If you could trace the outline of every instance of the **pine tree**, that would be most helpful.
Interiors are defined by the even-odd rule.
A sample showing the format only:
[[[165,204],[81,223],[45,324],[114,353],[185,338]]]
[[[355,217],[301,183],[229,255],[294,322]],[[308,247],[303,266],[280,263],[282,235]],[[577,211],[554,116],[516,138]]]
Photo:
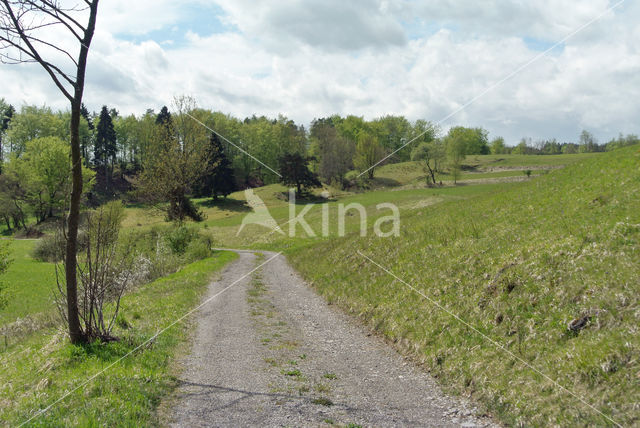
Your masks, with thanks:
[[[81,104],[80,114],[86,121],[88,126],[89,132],[89,136],[81,137],[80,146],[81,144],[81,151],[85,166],[89,168],[89,158],[88,154],[91,137],[90,136],[95,128],[91,117],[88,110],[84,104]]]
[[[104,172],[105,181],[105,191],[109,191],[117,150],[116,139],[116,135],[111,116],[106,106],[103,106],[101,111],[97,128],[96,142],[94,148],[94,165],[97,169],[102,168]]]
[[[167,106],[163,106],[161,109],[160,113],[156,116],[156,124],[160,125],[161,124],[167,125],[172,122],[171,114],[168,110]]]

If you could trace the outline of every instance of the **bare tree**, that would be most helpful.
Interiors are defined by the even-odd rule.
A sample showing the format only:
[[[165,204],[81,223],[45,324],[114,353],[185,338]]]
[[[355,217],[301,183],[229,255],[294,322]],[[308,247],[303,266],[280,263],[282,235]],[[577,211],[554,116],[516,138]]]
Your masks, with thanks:
[[[82,165],[80,147],[79,128],[86,67],[89,48],[94,34],[99,0],[85,0],[72,4],[68,1],[48,0],[0,0],[0,60],[5,63],[37,63],[45,70],[56,86],[70,103],[71,109],[70,132],[71,140],[72,186],[66,232],[65,276],[66,280],[67,312],[70,339],[73,344],[85,341],[87,337],[81,326],[78,313],[77,278],[77,260],[76,256],[78,228],[82,190]],[[71,46],[75,46],[79,51],[75,56]],[[48,40],[59,40],[63,37],[64,42],[53,42]]]
[[[124,207],[120,201],[113,201],[87,212],[83,215],[85,219],[81,242],[82,249],[79,253],[81,262],[78,268],[80,280],[79,287],[79,314],[85,336],[90,340],[98,338],[103,341],[117,340],[110,334],[120,309],[120,300],[124,293],[140,274],[146,275],[144,263],[135,255],[134,246],[131,242],[120,244],[118,239],[122,221],[125,215]],[[64,282],[58,279],[58,295],[56,301],[62,317],[66,320],[64,305],[66,294]]]

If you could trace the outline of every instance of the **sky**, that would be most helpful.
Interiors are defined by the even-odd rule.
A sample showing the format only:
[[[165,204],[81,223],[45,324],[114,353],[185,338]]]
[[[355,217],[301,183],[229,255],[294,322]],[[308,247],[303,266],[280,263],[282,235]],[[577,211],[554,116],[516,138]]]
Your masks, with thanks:
[[[440,125],[443,131],[454,125],[485,127],[490,137],[503,136],[513,146],[523,137],[576,141],[584,128],[603,143],[621,133],[640,133],[640,13],[640,1],[600,0],[529,0],[505,1],[445,0],[423,1],[397,0],[182,0],[102,0],[99,7],[96,33],[91,47],[84,100],[88,108],[97,112],[104,103],[122,114],[141,114],[151,107],[157,111],[178,95],[192,95],[201,107],[224,112],[242,118],[255,114],[276,117],[279,113],[307,126],[314,118],[352,114],[371,119],[386,115],[403,115],[411,120],[426,119]],[[0,97],[15,105],[34,104],[64,109],[69,105],[37,64],[1,65],[0,70]],[[70,41],[53,37],[62,46]]]

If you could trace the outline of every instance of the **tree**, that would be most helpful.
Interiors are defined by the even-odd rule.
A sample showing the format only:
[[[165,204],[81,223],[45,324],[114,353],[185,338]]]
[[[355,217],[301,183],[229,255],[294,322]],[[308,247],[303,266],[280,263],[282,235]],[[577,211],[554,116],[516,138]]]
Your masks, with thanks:
[[[282,183],[288,186],[296,186],[298,195],[303,193],[304,188],[322,186],[316,174],[311,171],[310,170],[307,165],[311,159],[298,153],[294,153],[292,154],[286,154],[279,160],[279,171]]]
[[[366,131],[361,131],[358,136],[354,160],[354,166],[361,171],[367,171],[367,177],[373,180],[375,168],[373,167],[384,155],[384,150],[375,136]]]
[[[412,152],[411,156],[412,160],[421,162],[424,170],[428,174],[427,179],[427,184],[436,184],[436,178],[435,174],[439,171],[441,162],[446,158],[446,153],[442,144],[434,141],[435,142],[424,142],[419,144]]]
[[[529,143],[527,139],[523,137],[520,141],[519,144],[512,149],[512,154],[521,154],[519,155],[531,154],[532,150],[533,150]]]
[[[155,136],[155,144],[149,148],[149,153],[140,176],[138,187],[150,202],[157,204],[169,203],[166,207],[167,219],[182,222],[188,217],[198,221],[202,220],[202,215],[189,198],[188,194],[201,178],[209,172],[208,157],[208,137],[206,128],[194,121],[192,116],[202,121],[205,112],[196,108],[194,99],[187,97],[179,97],[175,99],[176,116],[161,111],[156,121]]]
[[[199,196],[211,196],[216,201],[219,195],[225,197],[235,190],[235,179],[233,169],[229,160],[226,155],[224,147],[221,140],[216,133],[212,133],[210,139],[208,152],[208,173],[202,179],[195,190],[195,194]]]
[[[69,130],[62,115],[54,113],[50,107],[23,106],[19,112],[13,116],[7,130],[7,139],[10,145],[9,151],[20,156],[25,149],[27,141],[37,138],[48,137],[56,137],[68,140]]]
[[[67,303],[67,316],[71,343],[85,342],[87,338],[82,330],[78,314],[77,281],[77,239],[83,181],[79,131],[82,102],[88,53],[94,34],[99,0],[85,0],[73,6],[65,1],[65,6],[55,0],[0,0],[0,56],[4,61],[13,63],[32,62],[38,63],[45,71],[59,90],[70,103],[71,109],[70,129],[72,182],[66,237],[65,276]],[[64,27],[67,36],[78,44],[79,52],[75,58],[70,52],[61,47],[64,43],[51,43],[47,33],[60,27]],[[75,77],[64,70],[75,69]],[[58,64],[53,64],[54,58],[60,60]],[[81,24],[83,17],[87,23]],[[67,64],[60,64],[64,60]],[[55,40],[60,40],[59,35]]]
[[[404,116],[397,116],[387,115],[368,123],[369,129],[377,138],[386,153],[392,153],[404,145],[414,131],[409,121]],[[410,150],[399,150],[389,159],[395,162],[409,161],[410,156]]]
[[[82,265],[79,271],[80,281],[80,315],[85,333],[90,340],[99,338],[105,341],[113,340],[111,332],[120,309],[120,300],[126,289],[134,277],[133,267],[134,261],[132,243],[125,243],[125,248],[118,248],[118,238],[122,221],[125,216],[124,207],[120,201],[112,201],[96,209],[87,212],[84,230],[85,236],[85,244],[81,255]],[[111,310],[107,314],[104,307],[108,303],[113,303]],[[59,286],[60,295],[64,298],[65,290]],[[65,316],[63,309],[60,313]]]
[[[3,141],[4,135],[7,130],[12,118],[15,111],[12,105],[5,103],[4,99],[0,99],[0,175],[2,172],[4,157],[4,150]]]
[[[487,139],[488,132],[481,128],[468,128],[460,126],[450,128],[448,135],[450,137],[462,141],[465,146],[465,153],[470,155],[475,154],[489,154],[489,149]]]
[[[117,153],[116,138],[116,133],[113,124],[112,118],[106,106],[103,105],[99,118],[94,149],[94,157],[93,162],[96,169],[102,169],[104,181],[104,191],[109,193],[113,172],[113,167]]]
[[[505,154],[508,152],[508,148],[506,147],[504,138],[502,137],[496,137],[496,138],[492,140],[490,144],[490,148],[491,154]]]
[[[600,151],[598,143],[593,134],[586,130],[583,130],[580,135],[579,140],[579,153],[588,153]]]
[[[167,106],[163,106],[160,111],[156,117],[155,122],[158,125],[164,125],[166,126],[172,123],[172,118]]]
[[[9,199],[14,199],[16,204],[25,204],[36,217],[38,222],[42,222],[47,218],[53,216],[54,211],[62,208],[66,199],[69,189],[71,180],[69,160],[70,150],[68,144],[56,137],[30,139],[26,145],[24,153],[19,157],[14,153],[6,167],[7,185],[3,191]],[[83,167],[84,188],[89,189],[93,176],[93,172]]]
[[[606,143],[605,147],[606,151],[609,151],[628,146],[638,144],[640,143],[640,139],[637,135],[631,134],[624,136],[620,133],[617,139],[613,139]]]
[[[329,183],[335,181],[344,187],[346,183],[345,180],[345,175],[353,166],[353,157],[355,153],[355,143],[352,141],[339,135],[335,127],[332,123],[331,119],[317,119],[312,122],[311,131],[311,144],[317,147],[316,151],[319,159],[318,164],[318,175],[325,181]]]
[[[81,154],[84,160],[84,165],[88,167],[89,153],[89,146],[91,143],[91,136],[95,128],[91,117],[86,107],[81,103],[81,117],[85,120],[87,128],[87,132],[85,133],[80,132]]]
[[[468,146],[464,134],[450,133],[446,138],[445,136],[445,143],[447,158],[452,176],[454,180],[455,185],[459,179],[462,163],[466,156],[466,151]]]

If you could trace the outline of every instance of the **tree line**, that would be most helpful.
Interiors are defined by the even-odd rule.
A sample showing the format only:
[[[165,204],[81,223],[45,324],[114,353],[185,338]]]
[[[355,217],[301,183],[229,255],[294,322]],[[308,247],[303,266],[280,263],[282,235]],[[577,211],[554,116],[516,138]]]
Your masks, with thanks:
[[[358,116],[332,116],[313,120],[308,130],[282,115],[272,118],[254,116],[240,119],[224,113],[200,108],[188,97],[177,97],[171,107],[164,106],[157,112],[151,108],[141,115],[122,115],[114,108],[103,106],[100,112],[89,112],[82,104],[79,131],[85,199],[87,204],[96,206],[107,200],[120,197],[166,206],[168,220],[200,219],[199,212],[190,201],[190,197],[224,197],[235,190],[278,182],[293,183],[301,192],[304,185],[322,182],[343,188],[374,178],[376,162],[393,163],[414,160],[422,163],[429,184],[436,185],[438,174],[446,170],[457,180],[465,155],[508,154],[546,155],[605,151],[639,142],[636,135],[621,136],[601,145],[590,132],[582,131],[577,142],[559,143],[555,139],[533,142],[525,137],[514,147],[507,146],[502,136],[489,140],[487,131],[482,128],[452,127],[442,136],[438,127],[426,120],[409,121],[402,116],[385,116],[371,120]],[[70,111],[53,111],[50,107],[24,106],[18,110],[0,99],[0,216],[8,228],[25,228],[30,215],[41,222],[63,210],[66,205],[70,183],[69,165]]]

